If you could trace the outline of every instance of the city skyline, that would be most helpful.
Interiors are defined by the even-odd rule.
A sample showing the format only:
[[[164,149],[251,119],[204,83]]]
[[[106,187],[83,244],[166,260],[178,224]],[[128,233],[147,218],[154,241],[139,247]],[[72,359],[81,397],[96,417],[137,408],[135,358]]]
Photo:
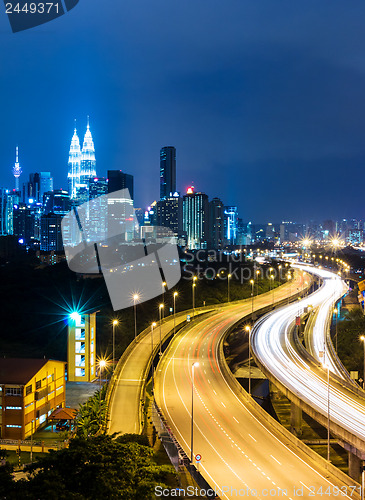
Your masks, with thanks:
[[[64,167],[66,163],[65,146],[69,141],[72,118],[91,114],[101,170],[120,169],[131,172],[136,177],[137,206],[158,197],[158,180],[152,172],[158,167],[158,152],[162,146],[172,144],[177,148],[179,167],[185,174],[178,179],[179,190],[193,183],[198,189],[238,206],[244,219],[268,220],[354,217],[354,206],[361,206],[361,197],[353,187],[353,179],[362,175],[365,153],[363,141],[364,117],[362,48],[365,42],[361,21],[365,13],[364,5],[344,9],[341,1],[317,3],[311,1],[302,6],[283,1],[284,14],[267,0],[257,4],[233,1],[229,9],[217,3],[207,18],[205,2],[195,2],[194,7],[157,1],[152,7],[147,0],[113,5],[113,11],[102,9],[97,1],[79,3],[77,11],[26,33],[10,36],[6,16],[0,19],[0,35],[8,48],[0,56],[2,66],[8,69],[2,81],[3,132],[0,139],[1,185],[10,185],[14,145],[21,146],[24,174],[42,170],[55,172],[55,185],[65,188]],[[350,194],[351,204],[341,193],[342,189]],[[22,79],[15,78],[21,67]],[[138,30],[132,29],[135,20]]]

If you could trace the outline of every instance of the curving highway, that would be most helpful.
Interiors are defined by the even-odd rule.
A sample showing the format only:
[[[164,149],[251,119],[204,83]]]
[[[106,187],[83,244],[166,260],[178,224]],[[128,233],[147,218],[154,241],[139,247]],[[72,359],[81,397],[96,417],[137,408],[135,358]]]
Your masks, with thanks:
[[[341,487],[346,488],[344,480],[337,479],[329,471],[319,470],[319,465],[311,461],[308,456],[275,430],[252,403],[247,404],[228,384],[220,365],[219,347],[228,329],[251,312],[251,304],[248,300],[245,305],[228,306],[214,316],[198,322],[175,338],[159,364],[155,379],[155,399],[174,435],[186,454],[190,457],[192,380],[192,364],[198,362],[200,366],[194,367],[194,456],[198,453],[202,456],[200,471],[211,486],[216,489],[220,498],[230,499],[239,496],[255,496],[260,499],[269,496],[283,496],[293,500],[294,496],[319,497],[318,491],[330,490],[334,495]],[[271,293],[256,298],[255,310],[271,303]],[[287,297],[290,287],[286,285],[275,291],[276,299]],[[348,490],[343,489],[343,496],[358,498],[357,494],[350,495]]]

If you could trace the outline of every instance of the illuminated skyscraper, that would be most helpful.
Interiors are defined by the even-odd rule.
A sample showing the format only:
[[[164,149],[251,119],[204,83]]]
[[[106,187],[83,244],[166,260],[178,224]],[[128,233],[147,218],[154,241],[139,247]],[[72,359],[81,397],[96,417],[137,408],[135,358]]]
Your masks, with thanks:
[[[193,187],[189,187],[186,194],[183,198],[183,231],[185,231],[187,235],[187,244],[188,248],[193,249],[207,248],[209,207],[208,196],[204,193],[195,193]]]
[[[89,118],[88,116],[87,129],[84,138],[83,146],[81,154],[81,162],[80,183],[80,187],[86,188],[88,191],[89,185],[89,179],[92,179],[96,177],[96,168],[95,149],[90,129],[89,122]]]
[[[173,195],[176,191],[176,148],[172,146],[165,146],[160,151],[160,200],[164,200],[169,197]]]
[[[227,245],[236,245],[237,235],[238,213],[236,206],[226,206],[224,209],[224,218],[225,236]]]
[[[74,130],[74,134],[72,138],[70,150],[69,154],[68,169],[68,181],[70,198],[74,201],[77,197],[77,190],[80,185],[81,163],[81,152],[80,143],[76,128]]]
[[[219,249],[223,248],[224,244],[224,203],[217,197],[212,199],[209,203],[209,243],[211,247],[215,249]]]
[[[19,191],[19,178],[22,172],[22,170],[19,163],[19,149],[20,148],[16,147],[16,158],[14,166],[12,170],[13,174],[15,178],[15,187],[16,191]]]

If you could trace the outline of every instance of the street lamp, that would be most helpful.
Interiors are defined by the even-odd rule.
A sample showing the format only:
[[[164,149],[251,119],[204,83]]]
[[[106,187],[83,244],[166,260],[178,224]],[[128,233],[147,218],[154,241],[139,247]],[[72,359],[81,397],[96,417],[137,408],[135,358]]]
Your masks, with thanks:
[[[360,339],[363,342],[364,346],[364,365],[363,382],[363,388],[365,391],[365,336],[361,336]]]
[[[248,334],[249,346],[248,358],[249,362],[249,395],[251,395],[251,329],[248,325],[247,327],[246,325],[245,330]]]
[[[115,327],[119,324],[118,320],[113,320],[112,324],[113,342],[113,372],[114,374],[115,366]]]
[[[162,323],[162,312],[164,308],[164,304],[160,304],[159,307],[159,325],[160,343],[159,354],[161,357],[162,353],[162,337],[161,333]]]
[[[193,277],[192,290],[192,298],[193,314],[193,318],[195,318],[195,289],[196,285],[195,280],[196,282],[197,278],[196,276]]]
[[[228,302],[230,302],[230,284],[231,274],[228,274],[227,279],[227,288]]]
[[[194,433],[194,388],[195,390],[194,381],[194,368],[199,366],[199,362],[194,362],[192,365],[192,392],[191,413],[191,458],[190,462],[192,466],[193,464],[194,455],[193,453]]]
[[[251,315],[252,313],[252,318],[253,320],[254,303],[254,283],[255,283],[253,279],[250,280],[251,288],[251,294],[252,306],[251,310],[252,308]]]
[[[156,323],[154,321],[151,325],[151,364],[152,376],[151,374],[152,380],[152,391],[153,393],[154,383],[154,366],[153,361],[154,363],[153,348],[153,334],[154,328],[156,325]]]
[[[133,296],[134,304],[134,316],[135,336],[135,340],[136,342],[137,334],[137,324],[136,307],[136,301],[139,300],[139,296],[138,294],[134,294]]]
[[[173,294],[173,304],[174,320],[174,336],[176,332],[176,315],[175,317],[176,309],[176,297],[178,296],[178,292],[175,291]]]
[[[274,276],[272,275],[270,275],[270,286],[272,282],[272,303],[274,306]]]
[[[165,303],[164,298],[165,292],[165,288],[167,284],[164,280],[162,283],[162,301],[163,305]],[[164,309],[163,311],[163,319],[164,317]]]
[[[103,359],[102,358],[99,362],[99,426],[101,426],[101,377],[102,371],[106,366],[107,364],[105,360]]]
[[[258,283],[260,274],[260,270],[256,270],[256,295],[258,295]]]

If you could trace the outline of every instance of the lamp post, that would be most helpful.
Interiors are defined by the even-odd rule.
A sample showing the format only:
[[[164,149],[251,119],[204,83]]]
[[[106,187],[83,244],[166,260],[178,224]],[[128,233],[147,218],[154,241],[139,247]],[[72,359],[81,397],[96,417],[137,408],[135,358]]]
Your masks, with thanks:
[[[253,279],[250,280],[251,288],[251,299],[252,303],[251,306],[251,314],[253,320],[254,304],[254,283],[255,283]]]
[[[337,313],[338,313],[336,308],[334,308],[333,313],[334,311],[335,321],[335,330],[336,346],[336,354],[338,351],[338,335],[337,323],[338,325],[337,318]]]
[[[227,290],[228,302],[230,302],[230,284],[231,274],[228,274],[227,279]]]
[[[113,372],[114,374],[115,366],[115,328],[118,324],[119,323],[118,320],[113,320],[112,325],[112,329],[113,337],[112,341],[113,345]]]
[[[282,266],[280,264],[278,267],[278,273],[279,283],[281,283],[281,270]]]
[[[165,281],[163,281],[162,284],[162,303],[165,304],[164,298],[165,294],[165,289],[166,285],[167,285]],[[163,313],[162,317],[164,320],[164,308],[162,312]]]
[[[159,354],[161,357],[162,353],[162,336],[161,332],[162,326],[162,311],[164,308],[164,304],[160,304],[159,307],[159,331],[160,341]]]
[[[271,285],[272,282],[272,287],[270,286],[270,287],[272,290],[272,303],[274,306],[274,281],[273,283],[274,279],[274,276],[272,275],[270,275],[270,285]]]
[[[101,426],[101,377],[102,371],[105,367],[107,363],[106,362],[105,360],[101,359],[99,362],[99,426]]]
[[[175,291],[173,294],[173,305],[174,321],[174,336],[176,333],[176,301],[176,297],[178,296],[178,292]]]
[[[197,277],[195,276],[193,277],[192,290],[192,297],[193,315],[193,320],[195,317],[195,290]]]
[[[364,365],[363,382],[363,388],[365,391],[365,336],[361,336],[360,339],[363,342],[364,346]]]
[[[134,294],[133,296],[134,304],[134,320],[135,338],[135,342],[137,338],[137,323],[136,306],[136,301],[139,300],[139,296],[138,294]]]
[[[249,346],[248,356],[249,364],[249,394],[251,397],[251,328],[248,326],[246,326],[245,329],[248,334]]]
[[[152,376],[151,374],[152,382],[152,390],[153,392],[154,382],[154,366],[153,361],[154,363],[153,348],[153,334],[154,328],[156,325],[156,323],[154,321],[151,325],[151,364]]]
[[[260,270],[256,270],[256,294],[258,297],[258,284],[260,272]]]
[[[193,454],[194,434],[194,388],[195,390],[194,381],[194,368],[199,366],[199,362],[194,362],[192,365],[192,391],[191,412],[191,458],[190,462],[192,466],[193,464],[194,454]]]

